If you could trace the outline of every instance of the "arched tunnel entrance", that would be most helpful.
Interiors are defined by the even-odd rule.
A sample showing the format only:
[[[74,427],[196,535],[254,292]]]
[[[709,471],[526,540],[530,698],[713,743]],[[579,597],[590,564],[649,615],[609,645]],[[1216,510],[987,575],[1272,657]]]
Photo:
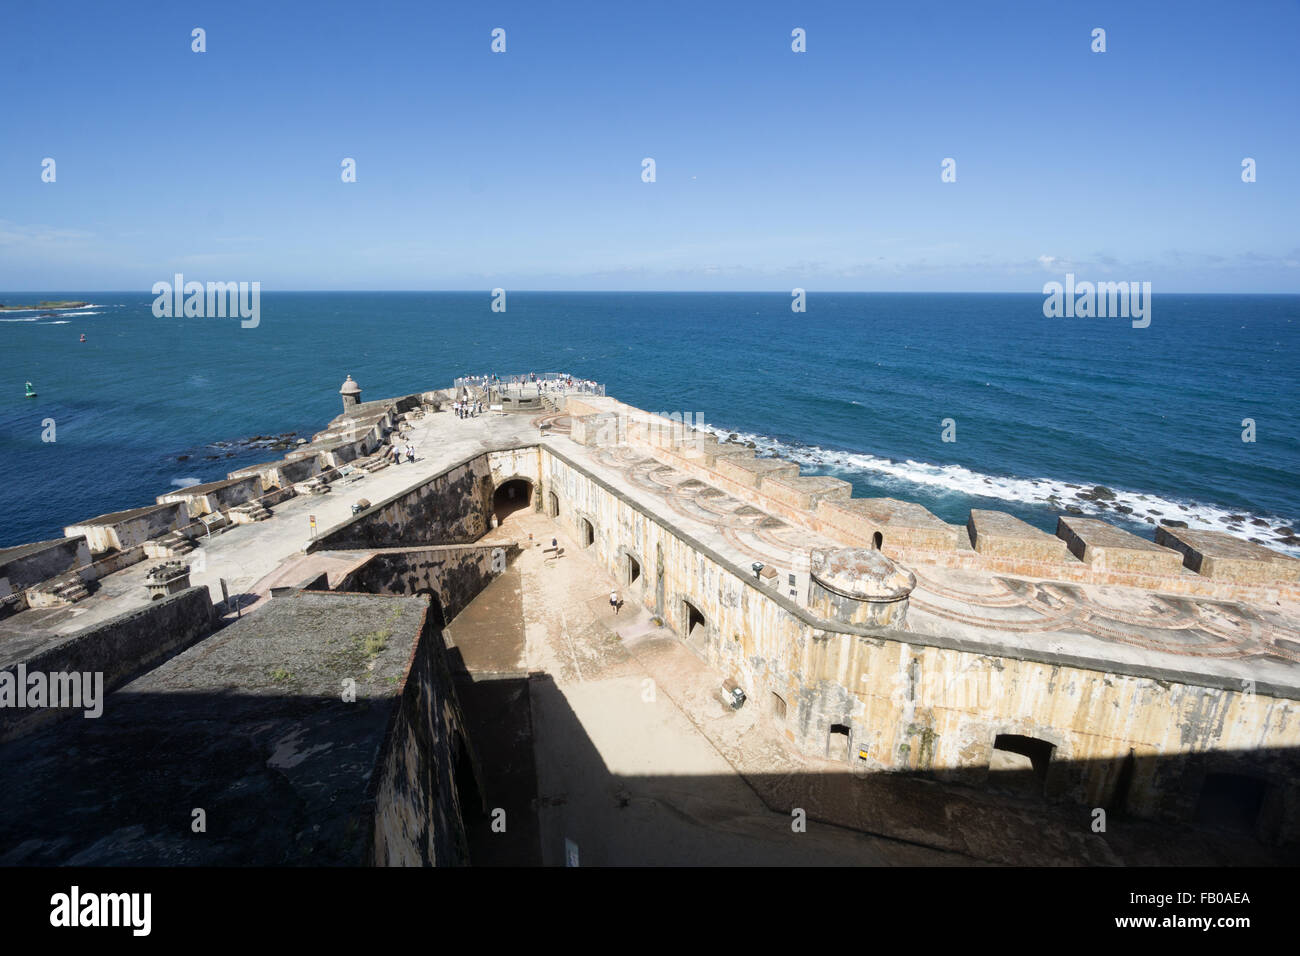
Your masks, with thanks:
[[[531,504],[532,484],[525,479],[516,478],[504,482],[494,491],[492,506],[494,515],[499,522],[504,521],[506,517],[518,511],[528,508]]]

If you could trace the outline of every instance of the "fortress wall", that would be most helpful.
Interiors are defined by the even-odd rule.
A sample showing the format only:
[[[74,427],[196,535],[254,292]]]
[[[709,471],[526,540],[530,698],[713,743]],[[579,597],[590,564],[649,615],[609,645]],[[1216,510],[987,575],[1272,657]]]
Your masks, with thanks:
[[[215,615],[207,587],[189,588],[80,631],[49,649],[31,654],[21,662],[28,672],[102,673],[104,694],[124,684],[207,635],[214,625]],[[18,709],[0,707],[0,742],[26,734],[51,720],[83,716],[81,709]],[[15,675],[19,662],[14,662],[3,670]]]
[[[465,731],[464,721],[447,664],[442,635],[432,614],[426,612],[406,670],[399,703],[386,728],[368,798],[373,811],[362,856],[365,864],[377,866],[443,866],[468,865],[470,856],[462,815],[484,813],[484,806],[461,806],[461,793],[480,793],[476,778],[476,762]]]
[[[841,488],[811,490],[778,474],[768,474],[731,459],[736,456],[754,458],[753,450],[717,441],[713,436],[685,430],[680,422],[608,399],[573,402],[567,409],[573,420],[573,440],[588,446],[628,444],[687,475],[795,525],[813,530],[849,546],[870,546],[874,531],[882,531],[884,553],[905,563],[925,564],[1096,584],[1113,584],[1209,597],[1255,601],[1300,600],[1300,573],[1286,556],[1260,548],[1237,562],[1250,568],[1208,575],[1183,573],[1163,562],[1133,554],[1127,561],[1086,563],[1052,541],[1022,533],[998,539],[992,548],[978,541],[968,548],[969,529],[945,528],[935,519],[914,527],[903,521],[881,526],[848,501]],[[997,512],[983,512],[985,523],[1014,522],[1012,516]],[[1113,526],[1114,537],[1128,534]],[[1196,566],[1196,558],[1188,557],[1189,566]],[[1149,555],[1159,550],[1142,549]]]
[[[0,551],[0,599],[55,576],[90,563],[90,551],[85,536],[78,535],[18,546]]]
[[[438,599],[446,622],[451,622],[518,554],[520,549],[516,544],[430,547],[379,551],[363,564],[343,577],[333,590],[393,595],[434,594]]]
[[[1013,734],[1039,739],[1055,746],[1043,791],[1048,798],[1107,808],[1117,802],[1124,761],[1134,751],[1125,804],[1134,815],[1186,821],[1193,815],[1206,773],[1242,772],[1266,781],[1277,807],[1269,839],[1300,840],[1300,704],[1262,687],[1251,693],[1224,678],[1222,687],[1204,686],[1206,679],[1150,668],[1147,676],[1109,672],[1059,654],[1044,653],[1044,660],[1025,660],[1019,652],[991,653],[970,643],[879,629],[831,629],[698,542],[669,527],[552,450],[544,447],[545,492],[555,491],[560,502],[559,522],[581,542],[580,520],[591,521],[595,534],[590,551],[621,582],[626,582],[626,554],[635,557],[643,570],[637,586],[622,586],[623,596],[659,614],[675,632],[686,633],[688,600],[703,614],[708,625],[688,639],[714,666],[737,679],[755,706],[784,711],[787,736],[805,753],[826,758],[832,754],[831,725],[849,730],[847,762],[877,770],[916,771],[975,785],[991,782],[989,766],[996,735]]]
[[[306,551],[385,548],[402,545],[472,543],[487,530],[493,489],[488,455],[479,455],[373,505],[365,511],[323,532],[307,546]]]
[[[306,480],[320,473],[321,469],[320,457],[316,454],[309,454],[293,458],[287,457],[283,460],[249,467],[228,474],[229,478],[242,478],[256,475],[261,478],[263,490],[291,488],[293,484]]]
[[[96,517],[80,524],[65,528],[65,535],[85,535],[92,553],[99,554],[110,551],[125,551],[190,523],[190,517],[185,503],[178,501]]]
[[[1289,840],[1300,836],[1300,703],[1244,689],[1237,691],[954,649],[832,635],[806,644],[802,672],[819,691],[801,703],[799,732],[816,746],[816,733],[831,722],[851,727],[850,757],[876,769],[938,771],[938,776],[979,784],[986,781],[995,736],[1012,733],[1046,741],[1056,746],[1045,786],[1046,795],[1096,807],[1114,806],[1124,761],[1132,748],[1136,767],[1128,788],[1127,809],[1139,816],[1178,820],[1190,819],[1206,772],[1244,772],[1267,779],[1282,794],[1291,814]],[[829,699],[839,702],[839,714],[819,702]]]
[[[697,446],[691,441],[674,448],[655,446],[644,448],[652,457],[690,477],[721,489],[736,499],[800,527],[811,527],[809,512],[801,506],[803,498],[793,490],[786,480],[779,477],[763,479],[759,488],[727,477],[716,468],[707,465],[704,458],[691,458],[686,456]],[[861,546],[870,542],[846,537],[842,540],[846,545]],[[841,536],[827,535],[840,541]],[[717,458],[719,464],[727,459]]]
[[[196,519],[202,515],[218,513],[257,498],[262,494],[261,477],[255,474],[242,478],[232,479],[195,486],[162,495],[157,498],[157,504],[184,502],[187,506],[189,516]]]

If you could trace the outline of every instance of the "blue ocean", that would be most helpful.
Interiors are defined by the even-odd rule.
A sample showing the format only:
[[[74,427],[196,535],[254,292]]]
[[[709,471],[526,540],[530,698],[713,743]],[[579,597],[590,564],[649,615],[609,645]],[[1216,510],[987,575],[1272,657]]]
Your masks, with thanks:
[[[808,294],[806,313],[792,313],[790,293],[508,293],[506,313],[493,312],[487,293],[263,293],[255,329],[228,318],[155,318],[150,294],[60,291],[0,293],[0,301],[84,300],[91,305],[66,311],[0,312],[0,547],[62,535],[62,527],[90,516],[143,505],[175,486],[220,478],[236,467],[281,457],[268,440],[291,434],[307,438],[340,410],[338,387],[350,373],[370,399],[447,386],[460,375],[564,372],[605,383],[611,395],[650,411],[677,412],[819,472],[849,479],[860,496],[891,496],[919,502],[947,521],[964,523],[970,508],[1004,509],[1050,532],[1067,506],[1149,534],[1157,519],[1227,530],[1300,554],[1300,437],[1293,418],[1300,407],[1300,295],[1155,295],[1147,329],[1120,318],[1045,318],[1038,294]],[[1098,484],[1115,493],[1105,504],[1076,497]],[[29,380],[38,396],[23,397]]]

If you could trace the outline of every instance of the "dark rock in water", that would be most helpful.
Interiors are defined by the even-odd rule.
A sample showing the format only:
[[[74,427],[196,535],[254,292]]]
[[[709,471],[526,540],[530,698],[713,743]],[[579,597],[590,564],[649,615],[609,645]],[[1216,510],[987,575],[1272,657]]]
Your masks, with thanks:
[[[1284,537],[1279,538],[1278,541],[1283,544],[1290,546],[1300,546],[1300,537],[1293,535],[1289,535]]]
[[[1136,496],[1137,500],[1144,501],[1144,502],[1148,500],[1146,496],[1142,495],[1138,495]]]
[[[1116,497],[1115,493],[1104,486],[1094,486],[1092,490],[1092,495],[1096,500],[1113,501]]]
[[[1157,515],[1157,516],[1161,513],[1157,510],[1149,510],[1148,509],[1147,514],[1153,515]]]
[[[1070,514],[1077,515],[1081,515],[1084,513],[1081,508],[1071,505],[1066,507],[1065,511]]]
[[[189,460],[190,456],[188,455],[178,455],[176,458],[177,461],[184,461]]]
[[[1188,526],[1186,522],[1178,520],[1174,520],[1165,520],[1161,522],[1164,526],[1174,528],[1187,528]]]
[[[1253,543],[1256,543],[1261,545],[1265,545],[1267,543],[1262,540],[1256,537],[1249,537],[1248,540]]]
[[[1259,518],[1251,519],[1251,523],[1256,526],[1263,527],[1268,527],[1267,522]]]
[[[1107,502],[1099,500],[1094,500],[1094,504],[1099,508],[1105,509],[1111,507]]]
[[[235,453],[231,452],[229,452],[223,457],[227,458],[230,458],[235,457]]]
[[[1076,498],[1090,501],[1095,500],[1094,495],[1089,491],[1078,491],[1075,496]]]
[[[1144,516],[1143,520],[1150,524],[1155,525],[1156,521],[1153,518]]]
[[[204,460],[219,460],[221,456],[217,455],[204,456]]]
[[[1116,504],[1113,509],[1122,514],[1133,514],[1133,508],[1122,504]]]
[[[744,442],[747,448],[756,449],[756,445],[753,441]]]
[[[726,440],[730,442],[733,441],[738,441],[738,433],[730,433]]]
[[[1294,535],[1295,533],[1293,529],[1286,526],[1274,528],[1274,532],[1279,535]]]
[[[1067,483],[1066,482],[1065,487],[1070,488],[1079,488],[1082,486],[1075,484]]]
[[[1227,520],[1234,522],[1240,522],[1246,520],[1246,515],[1239,515],[1231,514],[1227,516]]]

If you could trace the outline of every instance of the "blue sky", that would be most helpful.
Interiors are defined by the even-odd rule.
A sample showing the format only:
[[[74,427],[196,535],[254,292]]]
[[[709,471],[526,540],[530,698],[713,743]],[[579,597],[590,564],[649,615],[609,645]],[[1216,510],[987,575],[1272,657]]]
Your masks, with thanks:
[[[92,3],[8,4],[0,37],[0,289],[141,290],[180,271],[189,279],[261,281],[263,289],[539,289],[1035,291],[1070,270],[1082,278],[1151,281],[1156,292],[1300,292],[1300,5],[1294,2],[1220,3],[517,3]],[[207,30],[207,53],[191,53],[191,28]],[[343,157],[357,160],[357,183],[339,181]],[[492,28],[507,30],[507,53],[490,52]],[[943,158],[957,160],[957,183],[939,181]],[[807,53],[790,51],[792,28],[807,30]],[[1241,182],[1242,158],[1257,160],[1258,182]],[[1092,28],[1106,29],[1107,53],[1090,51]],[[57,182],[40,181],[42,158],[56,159]],[[642,158],[656,160],[657,182],[641,182]]]

